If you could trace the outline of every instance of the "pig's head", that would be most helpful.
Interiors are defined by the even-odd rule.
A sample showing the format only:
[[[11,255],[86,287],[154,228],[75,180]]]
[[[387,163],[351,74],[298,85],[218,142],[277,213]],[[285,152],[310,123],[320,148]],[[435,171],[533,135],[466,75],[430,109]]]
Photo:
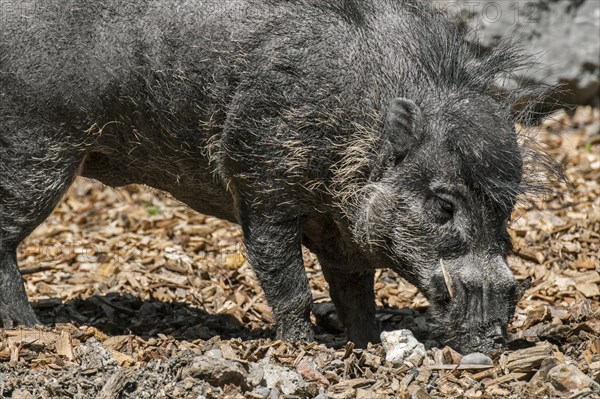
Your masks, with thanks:
[[[507,224],[520,190],[523,171],[522,155],[510,114],[491,98],[475,98],[449,101],[440,107],[401,98],[393,100],[387,112],[384,136],[386,159],[367,187],[357,226],[363,241],[373,248],[371,256],[379,261],[382,266],[390,267],[419,288],[431,303],[430,309],[441,341],[462,352],[477,351],[489,352],[500,347],[507,337],[507,329],[516,305],[528,283],[517,283],[507,264],[506,257],[511,249],[511,240],[507,230]]]

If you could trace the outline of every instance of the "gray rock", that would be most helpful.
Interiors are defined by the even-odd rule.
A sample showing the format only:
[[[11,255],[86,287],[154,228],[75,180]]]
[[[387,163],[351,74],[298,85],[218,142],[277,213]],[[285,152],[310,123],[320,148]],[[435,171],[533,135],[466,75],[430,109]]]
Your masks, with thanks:
[[[247,379],[248,384],[255,387],[260,386],[264,381],[264,369],[261,363],[250,363],[249,373]]]
[[[265,387],[270,389],[277,388],[285,395],[303,395],[306,390],[306,384],[301,375],[294,371],[285,367],[273,364],[263,361],[264,362],[254,363],[250,365],[250,375],[249,379],[254,384],[257,376],[262,376],[262,380],[260,384]]]
[[[76,349],[77,355],[81,362],[81,367],[83,370],[90,369],[94,369],[103,370],[108,367],[113,367],[117,366],[117,362],[112,353],[94,338],[90,338]]]
[[[257,387],[251,392],[254,394],[262,397],[266,399],[267,398],[268,398],[272,390],[266,387]]]
[[[207,350],[206,355],[211,356],[217,358],[223,358],[223,355],[221,350],[219,349],[212,349],[208,351]]]
[[[538,369],[529,382],[529,386],[536,386],[536,385],[540,386],[544,384],[547,380],[549,371],[555,367],[561,364],[559,360],[556,357],[552,356],[543,360]]]
[[[189,377],[205,381],[214,386],[222,387],[228,384],[233,384],[239,386],[243,389],[248,389],[246,380],[248,373],[241,364],[235,361],[216,357],[211,354],[196,357],[190,366],[183,369],[182,374],[182,378]]]
[[[493,360],[484,354],[478,352],[474,352],[464,356],[463,357],[460,362],[461,365],[493,365]]]
[[[600,394],[600,385],[573,365],[562,364],[554,367],[548,373],[548,379],[557,390],[564,393],[573,393],[576,391],[589,390],[595,393],[596,395]]]
[[[485,0],[457,0],[452,2],[436,0],[438,7],[452,14],[459,13],[470,28],[476,29],[483,46],[492,46],[499,38],[509,36],[520,39],[524,49],[539,64],[532,70],[525,70],[516,74],[516,81],[531,80],[547,84],[561,84],[564,91],[559,97],[559,101],[570,104],[586,104],[600,101],[600,0],[513,0],[509,1]]]
[[[265,364],[264,367],[266,386],[270,388],[279,388],[281,392],[287,395],[295,395],[304,393],[306,388],[306,384],[302,377],[296,372],[281,366],[270,364]]]

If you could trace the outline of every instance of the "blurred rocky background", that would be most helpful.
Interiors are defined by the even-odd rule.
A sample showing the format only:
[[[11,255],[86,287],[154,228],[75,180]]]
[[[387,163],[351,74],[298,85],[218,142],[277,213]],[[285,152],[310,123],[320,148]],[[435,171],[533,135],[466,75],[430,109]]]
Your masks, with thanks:
[[[560,106],[579,105],[583,104],[600,105],[600,0],[450,0],[435,0],[438,7],[452,14],[458,14],[469,28],[476,30],[482,45],[486,47],[491,46],[501,38],[508,36],[519,40],[524,49],[536,63],[533,68],[516,73],[513,83],[524,84],[532,82],[553,85],[560,85],[559,92],[551,98]]]

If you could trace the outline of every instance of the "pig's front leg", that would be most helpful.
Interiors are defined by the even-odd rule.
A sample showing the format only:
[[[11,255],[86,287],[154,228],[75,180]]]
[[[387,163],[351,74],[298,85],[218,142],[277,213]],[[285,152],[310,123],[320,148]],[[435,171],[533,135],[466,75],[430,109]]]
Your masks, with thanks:
[[[273,311],[277,324],[277,338],[290,341],[310,341],[314,339],[313,327],[310,322],[310,312],[312,301],[312,297],[303,263],[299,225],[297,220],[275,221],[256,213],[250,213],[243,217],[242,223],[249,262],[256,274],[265,293],[267,300]]]
[[[18,269],[16,257],[16,249],[5,246],[0,241],[0,320],[4,328],[12,328],[15,324],[30,327],[39,322],[29,302],[24,289],[23,281]]]
[[[338,315],[347,332],[348,339],[354,342],[357,347],[365,348],[369,342],[374,343],[379,342],[380,326],[375,316],[376,312],[374,289],[374,271],[369,271],[350,273],[346,272],[343,268],[322,256],[318,256],[324,276],[329,285],[330,296],[335,304]]]

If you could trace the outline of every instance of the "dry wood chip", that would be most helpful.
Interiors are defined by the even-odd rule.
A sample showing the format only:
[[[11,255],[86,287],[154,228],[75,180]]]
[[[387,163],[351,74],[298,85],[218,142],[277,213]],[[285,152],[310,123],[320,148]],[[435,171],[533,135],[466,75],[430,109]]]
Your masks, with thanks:
[[[118,351],[122,349],[122,347],[132,338],[129,336],[112,336],[103,341],[102,342],[102,343],[106,348],[110,350],[114,350]]]
[[[351,388],[355,389],[364,387],[369,386],[375,383],[376,381],[372,379],[360,378],[353,378],[355,379],[344,380],[332,386],[332,390],[333,389],[337,391],[342,391]]]
[[[497,378],[497,372],[495,368],[490,368],[490,369],[482,371],[472,375],[472,378],[477,381],[482,380],[488,378]]]
[[[489,380],[484,381],[483,384],[486,386],[490,386],[499,385],[515,381],[517,381],[525,379],[529,374],[527,373],[520,373],[516,372],[518,373],[510,373],[502,376],[495,379]]]
[[[76,357],[73,346],[73,341],[71,336],[67,331],[62,331],[59,339],[55,343],[55,348],[58,355],[66,357],[70,361],[75,361]]]
[[[488,387],[487,386],[486,393],[495,397],[498,396],[507,396],[511,395],[511,391],[498,387],[500,386],[493,385]]]
[[[506,356],[503,356],[500,360],[500,365],[506,372],[531,372],[538,368],[542,361],[553,355],[553,346],[548,343],[542,343],[540,345],[530,348],[520,350],[510,353]]]
[[[135,365],[136,363],[135,359],[134,359],[130,356],[123,353],[112,349],[108,349],[113,356],[119,365],[127,367]]]
[[[5,331],[9,345],[13,344],[17,345],[30,344],[34,343],[48,347],[54,346],[56,342],[60,340],[60,336],[56,333],[47,331],[35,330],[9,330]]]
[[[583,284],[578,284],[576,285],[576,289],[588,298],[599,297],[600,295],[600,291],[599,287],[597,283],[587,283]]]
[[[470,370],[489,369],[495,367],[494,365],[483,365],[469,364],[463,365],[454,364],[450,365],[435,365],[427,366],[427,369],[432,370]]]
[[[131,369],[121,369],[114,374],[106,383],[98,394],[97,399],[117,399],[122,397],[123,388],[133,379],[135,375],[135,371]]]
[[[408,391],[411,399],[413,398],[416,399],[430,399],[431,397],[424,389],[418,386],[414,385],[413,385],[408,388]]]

